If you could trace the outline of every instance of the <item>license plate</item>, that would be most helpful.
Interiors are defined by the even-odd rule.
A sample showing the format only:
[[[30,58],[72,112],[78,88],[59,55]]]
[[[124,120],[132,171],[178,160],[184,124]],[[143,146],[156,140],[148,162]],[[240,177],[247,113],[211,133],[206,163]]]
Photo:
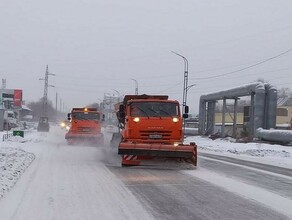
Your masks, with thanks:
[[[162,135],[160,134],[150,134],[149,137],[151,139],[162,139]]]
[[[83,130],[84,132],[88,132],[90,130],[88,128],[84,128]]]

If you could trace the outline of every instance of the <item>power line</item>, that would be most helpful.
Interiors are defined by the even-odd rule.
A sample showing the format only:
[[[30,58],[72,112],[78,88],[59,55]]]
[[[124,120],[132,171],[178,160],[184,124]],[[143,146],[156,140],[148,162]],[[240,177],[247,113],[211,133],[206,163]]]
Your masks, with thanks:
[[[240,75],[236,76],[237,75],[230,76],[227,78],[216,78],[208,80],[197,80],[194,82],[200,85],[203,84],[210,84],[210,82],[214,82],[216,79],[216,83],[220,81],[224,81],[232,79],[238,79],[242,78],[246,79],[248,77],[246,76],[251,76],[260,78],[264,78],[266,80],[282,79],[284,78],[291,77],[291,74],[289,73],[283,76],[283,73],[280,74],[279,72],[282,71],[287,71],[292,69],[292,67],[288,67],[286,68],[282,68],[270,70],[268,71],[256,72],[245,74]],[[278,76],[274,77],[276,75],[274,74],[272,75],[268,73],[275,73],[275,72],[279,73]],[[194,80],[192,77],[191,80]],[[264,74],[266,75],[263,75]]]
[[[252,65],[242,68],[238,70],[233,71],[225,73],[212,76],[208,77],[197,78],[193,78],[196,80],[207,79],[217,78],[223,76],[229,75],[239,72],[243,71],[247,69],[254,68],[252,67],[258,66],[269,61],[277,58],[292,51],[292,49],[290,49],[286,51],[274,56],[264,60]]]
[[[178,83],[173,85],[172,86],[158,92],[158,93],[162,93],[177,86],[183,83],[182,81]]]

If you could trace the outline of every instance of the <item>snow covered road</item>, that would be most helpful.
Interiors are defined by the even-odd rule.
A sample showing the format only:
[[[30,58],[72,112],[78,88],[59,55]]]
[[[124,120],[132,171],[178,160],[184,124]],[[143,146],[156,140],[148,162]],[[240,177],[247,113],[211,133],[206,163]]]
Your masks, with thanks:
[[[187,170],[183,171],[174,169],[144,168],[133,168],[127,169],[115,167],[111,169],[114,173],[122,179],[127,186],[142,202],[149,209],[157,219],[167,219],[171,220],[180,219],[199,219],[203,220],[234,219],[238,220],[255,219],[269,220],[284,219],[291,219],[283,214],[282,211],[287,211],[288,203],[285,210],[280,209],[276,211],[265,205],[265,197],[261,198],[256,197],[251,199],[248,194],[246,196],[238,193],[243,190],[241,181],[237,181],[230,177],[210,171],[203,166],[195,170]],[[245,184],[246,190],[252,193],[258,189]],[[231,183],[239,187],[231,191],[228,188]],[[292,202],[288,198],[281,200],[276,200],[277,202]],[[275,194],[271,199],[278,197]],[[292,213],[288,211],[287,215]]]
[[[31,146],[24,145],[25,150],[34,152],[36,156],[35,160],[7,196],[0,201],[0,207],[1,219],[28,219],[32,220],[49,219],[131,219],[137,219],[137,216],[142,219],[151,219],[151,215],[147,213],[132,194],[105,166],[102,162],[103,154],[103,148],[80,146],[67,146],[64,139],[64,134],[57,129],[52,129],[52,132],[47,134],[41,134],[43,141],[36,143],[30,143]]]
[[[292,213],[290,207],[292,199],[292,191],[291,176],[264,170],[253,167],[246,167],[242,164],[236,164],[236,156],[233,162],[223,161],[218,157],[207,158],[206,154],[199,159],[199,165],[196,169],[182,166],[177,167],[169,166],[158,166],[120,167],[120,159],[115,150],[108,146],[103,147],[83,146],[67,146],[64,137],[65,131],[55,127],[48,133],[32,133],[24,143],[20,142],[13,146],[25,151],[34,153],[35,159],[16,184],[0,201],[0,207],[1,219],[8,220],[13,219],[55,219],[59,220],[76,219],[200,219],[234,219],[238,220],[253,219],[273,220],[278,219],[292,219]],[[108,133],[105,140],[109,140]],[[288,168],[288,172],[292,170]]]

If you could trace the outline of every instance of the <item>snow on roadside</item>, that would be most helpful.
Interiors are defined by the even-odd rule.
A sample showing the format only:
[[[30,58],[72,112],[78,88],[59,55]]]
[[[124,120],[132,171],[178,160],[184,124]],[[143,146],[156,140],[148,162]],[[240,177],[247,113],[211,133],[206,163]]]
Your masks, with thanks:
[[[32,162],[35,158],[35,154],[21,150],[19,145],[32,140],[16,136],[10,138],[4,142],[0,142],[0,199],[12,188],[25,170]]]
[[[207,137],[196,136],[192,136],[187,138],[185,142],[187,143],[191,142],[195,142],[197,144],[199,153],[200,152],[210,153],[214,154],[227,156],[231,157],[235,157],[239,159],[244,159],[253,161],[263,163],[284,167],[292,169],[292,146],[285,146],[273,144],[261,143],[236,143],[235,139],[230,138],[218,139],[213,140]]]

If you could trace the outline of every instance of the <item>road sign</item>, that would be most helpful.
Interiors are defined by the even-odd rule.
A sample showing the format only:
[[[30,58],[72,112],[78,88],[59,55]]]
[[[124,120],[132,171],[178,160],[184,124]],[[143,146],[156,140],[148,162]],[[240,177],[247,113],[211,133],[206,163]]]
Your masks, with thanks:
[[[13,131],[13,136],[19,136],[24,137],[24,131],[16,130]]]

